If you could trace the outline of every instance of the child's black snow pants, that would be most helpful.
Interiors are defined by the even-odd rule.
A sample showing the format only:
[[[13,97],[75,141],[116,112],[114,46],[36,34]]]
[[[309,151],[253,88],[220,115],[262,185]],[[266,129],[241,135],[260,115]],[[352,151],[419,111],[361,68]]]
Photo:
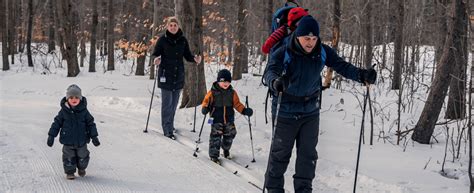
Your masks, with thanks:
[[[62,159],[63,157],[63,162],[64,170],[66,174],[73,174],[76,172],[76,168],[80,170],[84,170],[87,168],[89,161],[90,157],[89,156],[90,153],[87,148],[87,144],[84,145],[80,147],[79,147],[71,145],[64,145],[63,148],[63,154]]]

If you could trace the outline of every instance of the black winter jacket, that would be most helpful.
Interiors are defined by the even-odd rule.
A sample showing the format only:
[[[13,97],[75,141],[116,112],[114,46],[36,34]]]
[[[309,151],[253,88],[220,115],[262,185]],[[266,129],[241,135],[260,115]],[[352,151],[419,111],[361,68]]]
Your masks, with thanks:
[[[310,53],[305,53],[303,49],[296,41],[296,35],[293,33],[285,46],[282,46],[273,53],[267,67],[267,72],[264,74],[265,82],[269,83],[269,86],[273,93],[278,93],[272,87],[273,81],[282,75],[284,68],[285,56],[286,52],[291,58],[291,63],[287,64],[285,84],[287,89],[282,97],[280,106],[279,117],[292,118],[301,118],[319,114],[319,103],[317,97],[311,98],[307,101],[291,101],[285,94],[301,97],[310,96],[314,93],[318,93],[321,89],[321,75],[324,65],[333,68],[336,72],[349,79],[361,82],[359,76],[360,70],[352,64],[345,61],[331,48],[327,45],[323,44],[319,40],[314,50]],[[272,100],[272,114],[275,115],[277,107],[277,96]],[[326,53],[326,59],[324,64],[322,63],[321,52],[323,48]]]
[[[194,55],[191,53],[187,39],[183,35],[183,33],[180,29],[176,34],[172,34],[166,30],[166,33],[160,37],[155,47],[152,55],[156,57],[161,56],[161,62],[159,66],[158,76],[159,80],[158,87],[163,89],[170,90],[178,90],[184,87],[185,74],[184,66],[183,57],[190,62],[194,62]],[[161,81],[163,76],[165,78],[165,82]]]
[[[49,136],[56,137],[60,132],[60,136],[59,140],[61,144],[67,145],[82,146],[90,142],[91,138],[98,136],[98,133],[96,128],[96,124],[94,123],[94,119],[87,109],[87,102],[86,97],[82,97],[82,99],[76,107],[72,108],[67,103],[66,96],[61,101],[60,105],[61,109],[58,113],[54,120],[48,133]]]

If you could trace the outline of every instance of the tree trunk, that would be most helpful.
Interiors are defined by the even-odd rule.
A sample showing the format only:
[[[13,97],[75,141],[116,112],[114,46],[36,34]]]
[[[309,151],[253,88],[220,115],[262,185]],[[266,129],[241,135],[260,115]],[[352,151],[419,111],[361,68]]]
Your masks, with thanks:
[[[340,21],[341,15],[340,4],[340,0],[334,0],[334,14],[332,18],[333,19],[332,36],[332,47],[337,53],[338,49],[338,45],[340,40],[340,34],[341,36],[340,29]],[[334,70],[328,66],[327,70],[326,75],[325,73],[323,84],[322,82],[323,87],[330,87],[333,76]]]
[[[67,55],[66,52],[64,44],[63,35],[61,35],[62,26],[61,21],[62,18],[60,18],[59,13],[60,9],[61,9],[58,4],[57,0],[54,0],[53,7],[54,10],[57,10],[53,13],[54,15],[55,29],[56,37],[56,41],[59,46],[62,57],[62,60],[66,59],[63,57]],[[60,63],[60,67],[62,68],[62,63]]]
[[[100,56],[104,56],[107,55],[107,27],[108,23],[106,23],[106,20],[102,19],[100,21],[99,27],[100,33],[99,37],[101,38],[99,44]],[[100,0],[101,2],[101,9],[100,14],[101,12],[100,18],[106,18],[107,10],[107,0]]]
[[[18,42],[18,52],[23,53],[24,51],[24,39],[25,35],[23,27],[17,27],[19,28]],[[20,10],[19,18],[18,16],[19,21],[18,23],[22,26],[24,22],[24,18],[25,10],[23,8],[23,0],[22,0],[18,2],[19,12]]]
[[[238,4],[239,6],[238,10],[237,29],[237,38],[238,42],[236,42],[235,53],[235,57],[233,69],[233,73],[232,79],[235,80],[239,80],[242,78],[242,74],[244,71],[248,71],[248,59],[247,38],[247,34],[246,19],[247,13],[246,9],[246,4],[244,0],[238,0]]]
[[[461,7],[465,9],[459,10],[463,13],[458,15],[461,16],[458,30],[460,39],[456,39],[454,45],[454,52],[455,56],[453,71],[451,75],[451,79],[449,88],[449,92],[447,108],[445,116],[446,119],[461,119],[465,117],[466,111],[466,87],[467,58],[468,54],[467,49],[467,35],[468,19],[467,12],[464,7]]]
[[[63,56],[67,62],[67,70],[68,68],[67,77],[74,77],[78,75],[80,71],[78,63],[77,54],[76,28],[76,24],[73,19],[73,13],[76,8],[74,3],[71,3],[71,0],[57,0],[58,10],[58,14],[61,15],[60,20],[60,33],[64,42],[65,43],[60,46],[64,47],[65,56]]]
[[[53,4],[54,4],[54,0],[49,0],[48,5],[49,12],[48,15],[48,20],[49,24],[48,31],[48,53],[52,53],[55,49],[55,38],[54,19],[54,12],[58,10],[55,10]]]
[[[365,55],[364,60],[365,58],[364,64],[365,62],[365,68],[371,68],[372,58],[372,48],[373,50],[372,41],[372,23],[371,19],[372,15],[371,13],[372,9],[371,0],[365,0],[366,11],[364,13],[365,18],[364,33],[363,31],[365,42],[365,47],[366,47],[365,51]]]
[[[424,144],[429,144],[437,120],[441,110],[444,99],[446,95],[449,84],[450,76],[453,69],[450,62],[454,61],[456,51],[454,47],[455,44],[459,43],[462,34],[463,26],[462,22],[463,14],[463,10],[465,10],[466,4],[461,0],[453,0],[452,5],[452,11],[449,19],[451,20],[443,51],[443,53],[439,63],[437,66],[436,74],[427,100],[424,107],[421,115],[414,129],[414,132],[411,138],[415,141]]]
[[[269,35],[273,32],[271,30],[273,11],[273,0],[264,0],[265,5],[264,6],[264,26],[268,31],[268,35]],[[266,40],[264,39],[269,36],[264,36],[264,38],[262,42]]]
[[[79,7],[77,12],[75,12],[75,15],[76,21],[79,25],[79,31],[78,35],[80,44],[79,43],[80,51],[79,53],[80,57],[80,62],[79,60],[80,67],[84,67],[84,60],[86,56],[86,47],[85,43],[86,39],[85,27],[85,23],[81,22],[80,23],[80,18],[84,18],[85,17],[84,14],[85,10],[84,7],[84,3],[83,1],[79,1],[78,5]]]
[[[3,62],[2,69],[4,71],[6,71],[10,69],[8,58],[8,50],[6,41],[7,43],[8,39],[7,34],[7,29],[6,27],[2,27],[0,31],[2,39],[1,38],[2,46],[2,64]],[[6,2],[8,0],[0,0],[0,13],[2,14],[0,18],[0,26],[6,26],[7,15],[6,6],[5,8]]]
[[[155,38],[157,41],[155,42],[158,42],[158,32],[159,28],[158,29],[160,22],[160,14],[159,10],[161,6],[161,4],[159,0],[154,0],[153,3],[153,21],[152,38]],[[153,65],[153,62],[155,58],[154,56],[150,56],[150,79],[154,79],[155,77],[155,65]],[[155,45],[154,45],[150,47],[153,49]]]
[[[137,36],[136,42],[139,43],[140,43],[139,50],[140,51],[137,51],[138,56],[137,59],[137,64],[136,68],[135,75],[140,76],[144,76],[145,74],[144,69],[145,71],[145,64],[147,51],[146,49],[142,49],[146,44],[146,40],[148,39],[147,35],[140,33],[138,33]]]
[[[92,16],[91,35],[90,51],[89,68],[89,72],[96,72],[95,64],[96,62],[96,48],[97,36],[98,16],[98,0],[92,0]]]
[[[8,4],[9,5],[5,7],[8,9],[9,9],[8,18],[8,43],[8,51],[11,56],[11,64],[14,64],[14,57],[16,53],[15,45],[16,31],[15,33],[16,26],[15,28],[16,21],[15,23],[16,17],[16,2],[13,0],[7,0]]]
[[[403,37],[404,9],[404,0],[399,0],[398,3],[397,7],[398,13],[397,22],[395,32],[395,43],[394,48],[395,46],[394,55],[394,64],[392,88],[393,90],[400,89],[401,85],[401,77],[403,62]]]
[[[26,41],[27,47],[27,51],[28,65],[29,67],[33,67],[32,55],[31,48],[33,24],[33,14],[34,16],[33,9],[33,0],[28,0],[28,18],[27,37],[27,43]]]
[[[107,26],[107,48],[108,56],[107,58],[108,62],[107,71],[110,71],[115,70],[114,61],[114,17],[113,0],[109,0],[108,3],[108,10],[109,12]]]
[[[443,47],[445,43],[445,38],[447,34],[447,14],[446,16],[448,0],[435,0],[435,9],[436,9],[435,13],[437,30],[439,30],[439,31],[435,33],[438,41],[436,41],[435,48],[435,62],[437,62],[438,63],[441,57],[443,51]]]
[[[203,29],[202,31],[202,1],[198,0],[176,0],[175,3],[177,15],[181,22],[183,31],[188,40],[191,52],[202,56]],[[200,105],[206,93],[206,90],[204,68],[203,61],[200,65],[190,64],[185,64],[185,84],[183,90],[183,97],[181,103],[180,108],[187,107],[194,107]]]
[[[472,125],[472,108],[473,110],[472,101],[473,88],[474,70],[474,66],[471,66],[471,74],[469,86],[469,104],[468,102],[469,111],[468,116],[469,114],[468,125],[468,131],[469,151],[469,158],[468,169],[468,173],[470,184],[470,191],[471,193],[474,192],[474,182],[472,172]],[[474,64],[474,59],[472,59],[471,64],[471,65]],[[473,50],[472,52],[471,50],[471,54],[474,54]]]

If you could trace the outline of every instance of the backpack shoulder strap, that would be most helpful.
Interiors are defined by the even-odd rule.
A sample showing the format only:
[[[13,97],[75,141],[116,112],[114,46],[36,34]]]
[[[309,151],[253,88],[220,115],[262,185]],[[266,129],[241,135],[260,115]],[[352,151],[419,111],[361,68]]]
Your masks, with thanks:
[[[290,53],[289,53],[287,48],[285,48],[285,53],[283,63],[283,68],[282,75],[285,75],[287,71],[288,66],[291,62],[292,59]]]
[[[327,56],[324,46],[321,45],[321,60],[323,65],[325,65],[325,64],[327,57]]]

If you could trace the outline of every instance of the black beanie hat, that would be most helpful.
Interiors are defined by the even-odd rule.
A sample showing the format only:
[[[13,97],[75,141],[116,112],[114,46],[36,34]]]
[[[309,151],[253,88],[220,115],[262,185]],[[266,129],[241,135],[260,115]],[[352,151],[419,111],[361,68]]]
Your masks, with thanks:
[[[297,27],[295,33],[296,37],[302,36],[306,36],[311,35],[319,37],[319,33],[320,33],[319,29],[319,25],[317,21],[310,15],[307,15],[300,19],[299,24],[298,22]]]
[[[232,78],[231,73],[230,71],[226,69],[223,69],[219,71],[217,77],[217,82],[223,82],[228,81],[226,82],[231,82]]]

